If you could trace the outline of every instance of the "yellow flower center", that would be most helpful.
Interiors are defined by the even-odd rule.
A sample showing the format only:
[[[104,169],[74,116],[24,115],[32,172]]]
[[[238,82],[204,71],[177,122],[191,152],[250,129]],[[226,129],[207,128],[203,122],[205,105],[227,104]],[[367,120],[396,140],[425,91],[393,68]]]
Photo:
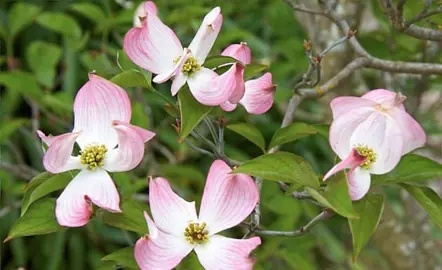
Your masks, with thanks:
[[[107,149],[105,145],[99,145],[94,143],[89,145],[84,149],[80,151],[81,156],[80,160],[82,164],[87,165],[88,170],[94,170],[104,165],[103,164],[104,158],[107,151]]]
[[[200,66],[195,58],[191,56],[192,57],[187,58],[184,63],[182,69],[182,71],[185,75],[190,76],[195,72],[199,71],[201,68],[201,66]]]
[[[365,145],[359,145],[355,148],[359,155],[360,155],[366,158],[366,160],[360,165],[359,166],[364,169],[368,169],[371,164],[376,161],[377,155],[375,151],[371,148],[369,148]]]
[[[184,235],[187,241],[191,244],[202,244],[207,242],[208,240],[208,230],[205,229],[206,225],[204,221],[201,225],[198,223],[189,223],[187,227],[186,227],[184,231]]]

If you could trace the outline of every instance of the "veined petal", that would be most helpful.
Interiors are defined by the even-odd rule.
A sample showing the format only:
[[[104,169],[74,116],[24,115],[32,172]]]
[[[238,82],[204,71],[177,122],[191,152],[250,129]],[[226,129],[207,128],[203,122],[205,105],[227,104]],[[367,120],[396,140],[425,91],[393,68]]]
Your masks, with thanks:
[[[371,178],[369,171],[358,167],[357,168],[350,170],[347,175],[347,180],[349,193],[352,200],[359,200],[365,196],[368,192],[370,188]]]
[[[235,88],[235,82],[234,78],[227,78],[223,75],[219,76],[213,71],[204,67],[200,70],[187,79],[190,90],[192,94],[199,103],[210,106],[217,106],[223,103],[228,99]]]
[[[77,93],[74,104],[74,132],[82,132],[77,141],[81,148],[91,143],[96,143],[105,144],[109,150],[113,148],[117,145],[117,134],[112,126],[112,121],[117,120],[125,122],[129,122],[131,117],[131,106],[129,98],[125,90],[113,83],[105,79],[93,74],[89,74],[89,80]]]
[[[82,170],[68,185],[57,200],[56,205],[56,217],[59,224],[63,226],[72,227],[77,227],[82,226],[88,222],[92,213],[92,203],[108,211],[115,212],[121,212],[119,205],[119,195],[116,188],[109,175],[106,171],[99,169],[94,171],[86,170]]]
[[[228,100],[224,102],[225,103],[220,104],[221,109],[228,112],[235,110],[237,106],[237,104],[234,104],[230,103]]]
[[[127,127],[131,129],[137,133],[140,137],[144,143],[145,143],[151,140],[156,134],[156,133],[134,125],[120,121],[113,121],[114,126],[118,125],[122,125]]]
[[[207,228],[211,236],[219,232],[232,227],[243,221],[252,211],[258,201],[259,193],[256,185],[250,176],[243,174],[229,174],[233,171],[223,160],[215,160],[210,168],[207,178],[201,205],[199,220],[207,223]]]
[[[137,27],[141,27],[143,26],[143,22],[140,20],[145,20],[147,14],[156,15],[157,15],[157,8],[153,1],[147,1],[140,3],[135,12],[134,19],[134,26]]]
[[[181,88],[186,82],[187,80],[187,76],[183,74],[180,70],[177,70],[176,74],[173,80],[171,88],[171,92],[172,96],[175,96]]]
[[[162,83],[168,80],[173,76],[180,72],[186,59],[188,58],[189,54],[189,49],[185,48],[182,53],[182,55],[172,69],[169,70],[159,74],[153,78],[153,82],[158,83]]]
[[[347,113],[351,113],[351,111],[355,109],[368,108],[372,108],[374,109],[377,103],[374,101],[367,99],[359,97],[346,96],[344,97],[338,97],[333,99],[330,103],[331,109],[333,114],[333,118],[335,119],[344,115]]]
[[[362,96],[360,97],[362,98],[374,101],[380,104],[386,105],[386,106],[390,107],[394,107],[395,105],[396,97],[397,93],[395,92],[383,89],[376,89],[368,92]],[[403,110],[406,108],[401,103],[398,107]]]
[[[67,133],[60,135],[52,137],[48,137],[43,134],[45,133],[39,132],[39,135],[45,143],[47,143],[49,147],[46,152],[43,159],[43,164],[46,170],[52,173],[59,173],[75,169],[83,168],[79,157],[75,157],[71,156],[75,142],[79,135],[79,133]]]
[[[172,269],[179,264],[184,257],[193,249],[193,246],[186,242],[184,237],[176,237],[165,233],[158,229],[155,224],[150,218],[146,212],[144,212],[149,229],[149,234],[139,239],[135,244],[134,255],[136,261],[139,267],[143,270]]]
[[[114,123],[114,127],[118,135],[119,140],[118,143],[118,147],[113,149],[109,149],[105,156],[103,168],[110,172],[115,172],[128,171],[136,167],[142,161],[144,154],[144,141],[153,137],[147,130],[124,123],[116,121]]]
[[[198,31],[192,41],[189,47],[192,53],[198,61],[199,64],[203,64],[213,45],[217,37],[222,25],[223,19],[220,7],[215,7],[205,16],[201,25]]]
[[[195,202],[188,202],[183,199],[173,192],[168,182],[165,178],[158,177],[154,179],[151,178],[149,182],[149,202],[153,217],[157,226],[158,226],[160,230],[166,233],[178,237],[182,237],[184,240],[184,231],[190,221],[197,221],[195,206]]]
[[[274,95],[276,87],[272,82],[272,77],[271,73],[265,73],[264,75],[257,79],[245,81],[245,93],[243,97],[239,103],[245,108],[248,113],[253,114],[262,114],[268,111],[272,107]]]
[[[397,108],[392,108],[389,113],[399,127],[401,131],[403,138],[403,147],[402,156],[416,149],[425,145],[426,141],[426,135],[424,130],[420,124],[411,116],[404,110]]]
[[[47,136],[40,130],[36,130],[37,134],[42,141],[49,147],[55,140],[56,139],[63,135],[53,136],[51,135]]]
[[[234,58],[243,63],[241,64],[247,65],[251,63],[251,51],[250,49],[245,42],[241,42],[240,44],[232,44],[227,47],[221,54],[221,55],[225,56],[229,56]]]
[[[123,47],[125,52],[132,61],[139,66],[156,74],[160,74],[172,70],[175,66],[174,61],[177,57],[181,56],[183,49],[181,44],[175,33],[158,18],[157,16],[147,12],[143,27],[134,27],[125,34]]]
[[[329,135],[329,141],[332,148],[334,152],[338,155],[341,160],[345,159],[351,152],[351,151],[354,146],[349,142],[356,128],[367,119],[370,115],[375,113],[374,109],[366,107],[364,107],[359,110],[355,110],[350,114],[346,114],[339,117],[334,120],[331,125]]]
[[[329,177],[337,173],[338,172],[348,168],[352,170],[353,170],[360,165],[366,160],[366,157],[362,156],[354,149],[353,148],[349,156],[337,164],[328,172],[326,174],[323,178],[323,181],[327,180]]]
[[[224,76],[226,79],[230,79],[234,80],[235,84],[235,87],[233,91],[228,100],[229,102],[234,103],[234,104],[239,102],[243,97],[245,92],[245,85],[243,77],[244,77],[244,66],[240,63],[236,63],[232,65],[232,67],[225,73],[231,73],[231,75],[223,73],[220,77]],[[226,83],[224,87],[229,87],[230,83]]]
[[[369,168],[369,172],[375,174],[383,174],[389,172],[397,165],[400,160],[403,149],[403,138],[400,129],[394,120],[380,113],[376,112],[372,114],[355,129],[350,140],[350,146],[355,147],[358,145],[364,145],[374,150],[376,154],[376,161],[371,164]]]
[[[229,238],[219,235],[214,235],[209,237],[209,241],[207,243],[195,246],[195,251],[201,264],[202,264],[205,269],[216,270],[228,270],[232,269],[239,270],[253,270],[254,260],[249,257],[251,251],[261,244],[261,239],[258,237],[254,237],[247,239],[235,239]]]

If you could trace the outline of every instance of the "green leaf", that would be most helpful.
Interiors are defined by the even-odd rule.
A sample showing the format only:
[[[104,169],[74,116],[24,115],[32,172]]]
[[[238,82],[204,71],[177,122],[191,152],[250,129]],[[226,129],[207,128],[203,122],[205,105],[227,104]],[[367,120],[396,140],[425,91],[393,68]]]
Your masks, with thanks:
[[[70,16],[62,13],[50,12],[45,12],[38,16],[37,21],[41,26],[70,38],[80,39],[82,35],[82,31],[78,23]]]
[[[280,145],[293,141],[297,140],[297,139],[317,133],[317,131],[313,126],[305,124],[306,123],[295,123],[286,127],[278,129],[273,136],[270,143],[269,148],[269,149],[274,147]]]
[[[278,153],[269,154],[260,156],[252,160],[246,162],[234,170],[234,173],[245,173],[257,177],[261,177],[267,180],[288,182],[298,184],[302,186],[307,186],[315,188],[319,188],[319,181],[317,176],[307,161],[300,157],[287,152],[276,152]]]
[[[75,3],[70,6],[70,9],[86,17],[92,21],[96,23],[98,23],[105,20],[106,16],[103,10],[98,6],[94,4],[90,3],[82,2],[84,3]]]
[[[254,126],[244,123],[239,123],[235,124],[230,124],[225,127],[239,134],[247,139],[256,145],[265,153],[265,140],[261,132]]]
[[[62,228],[58,223],[55,216],[55,205],[56,199],[52,198],[47,198],[38,201],[31,205],[27,211],[26,214],[17,219],[10,229],[7,239],[5,241],[15,238],[19,237],[52,233],[61,230]]]
[[[132,246],[128,247],[117,250],[107,255],[100,260],[105,261],[112,261],[116,263],[121,267],[134,269],[138,269],[138,266],[134,257],[134,247]]]
[[[442,165],[432,160],[422,156],[412,154],[408,154],[403,156],[400,162],[393,170],[386,174],[380,175],[372,175],[372,184],[391,184],[400,183],[421,182],[438,178],[442,177]]]
[[[326,124],[316,124],[318,125],[313,125],[313,126],[316,130],[318,134],[328,139],[329,137],[329,133],[330,125]]]
[[[113,82],[123,88],[132,87],[141,87],[148,88],[149,84],[142,73],[136,70],[128,70],[120,73],[114,76],[111,80]]]
[[[247,64],[244,73],[244,80],[248,80],[254,77],[255,77],[268,69],[268,66],[266,65],[254,64],[249,64],[248,66]]]
[[[112,213],[100,209],[96,211],[102,215],[103,222],[115,227],[139,233],[139,234],[144,235],[147,231],[147,227],[143,212],[146,207],[141,203],[137,201],[131,200],[124,200],[121,204],[122,213]]]
[[[28,3],[20,2],[16,2],[13,6],[9,12],[8,17],[8,25],[10,34],[13,38],[23,29],[31,24],[41,11],[39,7]]]
[[[117,64],[120,68],[123,71],[135,69],[138,69],[138,66],[130,60],[124,50],[119,50],[117,53]],[[150,84],[150,79],[149,82]]]
[[[322,192],[316,190],[309,187],[306,188],[313,198],[326,207],[331,209],[335,212],[342,216],[353,219],[354,218],[358,218],[358,216],[354,209],[348,192],[348,188],[344,173],[336,175],[332,178],[328,180],[328,185],[326,190]]]
[[[180,140],[184,140],[198,124],[210,111],[213,107],[206,106],[201,104],[197,101],[195,99],[192,95],[187,85],[178,92],[178,98],[180,113],[181,123],[180,136]]]
[[[20,71],[13,71],[7,72],[0,73],[0,84],[4,85],[11,90],[19,92],[25,96],[37,101],[39,101],[44,95],[43,91],[38,85],[36,77],[31,74]]]
[[[357,261],[356,260],[360,252],[375,231],[380,222],[383,213],[384,205],[384,199],[382,195],[376,194],[368,194],[362,199],[358,201],[353,202],[353,206],[359,216],[359,219],[350,219],[348,220],[352,235],[353,245],[353,261]]]
[[[48,87],[52,87],[53,83],[56,73],[55,69],[59,62],[61,57],[62,51],[60,47],[56,45],[42,41],[34,41],[27,47],[26,54],[27,61],[31,69],[36,75],[38,81],[42,84]]]
[[[66,172],[54,175],[46,172],[39,175],[32,179],[26,188],[22,203],[21,216],[25,214],[30,205],[37,200],[41,198],[54,191],[62,189],[66,187],[69,183],[76,175],[79,171]]]
[[[440,196],[436,192],[430,188],[425,186],[417,186],[406,184],[399,184],[410,193],[419,204],[428,214],[437,225],[442,231],[442,200]]]
[[[216,55],[218,56],[211,56],[207,58],[204,62],[204,67],[211,69],[215,69],[221,66],[227,65],[229,64],[236,63],[237,61],[237,60],[231,57],[227,56]]]
[[[17,119],[6,120],[1,123],[0,128],[0,144],[1,144],[6,140],[13,134],[17,131],[18,127],[19,128],[28,122],[28,119]]]

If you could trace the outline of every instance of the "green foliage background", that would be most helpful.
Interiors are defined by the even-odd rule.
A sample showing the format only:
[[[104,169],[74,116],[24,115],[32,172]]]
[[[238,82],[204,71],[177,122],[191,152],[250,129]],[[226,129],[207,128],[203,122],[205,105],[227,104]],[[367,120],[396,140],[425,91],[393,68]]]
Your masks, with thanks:
[[[76,92],[87,80],[88,72],[94,70],[100,75],[110,79],[124,70],[128,72],[135,67],[122,52],[122,40],[126,31],[132,26],[133,14],[138,2],[126,9],[113,0],[65,1],[30,0],[26,1],[0,1],[0,57],[1,113],[0,132],[1,162],[0,239],[5,239],[12,225],[19,216],[25,189],[33,176],[44,171],[42,164],[42,147],[34,132],[37,127],[51,134],[61,134],[72,129],[72,103]],[[221,6],[224,17],[224,25],[212,51],[213,56],[230,44],[246,41],[252,51],[254,63],[268,65],[277,89],[274,107],[264,115],[258,116],[247,115],[242,108],[226,115],[229,123],[244,122],[256,126],[263,135],[268,146],[273,135],[279,128],[296,77],[307,70],[308,61],[304,53],[303,40],[309,38],[297,21],[291,9],[281,0],[218,1],[200,0],[158,0],[157,4],[163,21],[174,29],[184,45],[189,44],[204,15],[215,5]],[[137,203],[127,207],[133,209],[146,209],[147,175],[164,175],[185,199],[199,202],[211,159],[192,150],[186,144],[178,142],[178,135],[172,126],[176,121],[164,109],[165,101],[149,89],[150,85],[141,77],[143,87],[132,87],[124,78],[120,78],[131,96],[133,113],[132,123],[153,130],[158,134],[155,140],[147,144],[146,157],[140,166],[130,173],[114,173],[113,177],[123,198],[131,198]],[[119,221],[100,213],[84,228],[64,229],[51,234],[12,239],[1,246],[1,269],[16,269],[21,266],[27,269],[116,269],[119,253],[102,262],[105,255],[133,244],[142,232],[127,231],[107,225]],[[307,235],[296,238],[262,236],[263,244],[252,254],[257,260],[257,269],[395,269],[389,254],[382,246],[387,238],[374,237],[355,264],[352,260],[352,241],[350,228],[346,219],[337,216],[318,225]],[[262,227],[277,230],[294,230],[304,225],[321,211],[320,207],[286,196],[276,182],[264,181],[261,197]],[[374,33],[359,37],[361,42],[372,55],[388,59],[408,61],[419,58],[423,44],[415,39],[394,33],[375,1],[367,1],[381,27]],[[335,157],[328,144],[328,139],[318,133],[284,145],[282,149],[300,156],[307,160],[317,174],[323,174],[335,163]],[[376,187],[375,191],[385,195],[385,203],[389,205],[383,219],[389,221],[396,219],[398,226],[413,222],[406,205],[401,199],[399,185],[384,188]],[[262,154],[260,148],[231,130],[226,129],[226,154],[235,160],[246,161]],[[297,121],[315,125],[331,123],[327,97],[322,100],[306,100],[296,114]],[[430,136],[441,136],[441,127],[435,119],[440,105],[422,112],[411,108]],[[415,106],[422,86],[410,78],[400,89],[409,96],[411,107]],[[441,248],[442,234],[430,221],[428,236]],[[380,73],[373,72],[366,75],[369,89],[381,87],[377,78]],[[440,77],[428,77],[424,89],[439,89],[442,82]],[[186,259],[179,269],[198,269],[199,265],[194,255]],[[243,227],[228,231],[229,236],[242,237],[246,231]],[[170,96],[169,83],[155,86],[166,97]],[[339,95],[352,94],[355,87],[338,91]],[[406,11],[411,14],[421,6],[410,5]],[[428,151],[440,157],[440,150],[428,147]],[[441,213],[440,205],[431,213],[437,218]],[[436,264],[442,264],[442,258],[436,254],[434,259]],[[395,42],[395,47],[385,45],[392,37]],[[442,59],[440,52],[434,61],[440,63]],[[436,169],[433,178],[441,175],[440,169]],[[211,115],[222,115],[220,111],[214,110]],[[51,193],[53,199],[59,194],[58,190]],[[135,226],[144,219],[133,221]],[[206,129],[200,125],[201,133]],[[404,187],[409,191],[415,187]]]

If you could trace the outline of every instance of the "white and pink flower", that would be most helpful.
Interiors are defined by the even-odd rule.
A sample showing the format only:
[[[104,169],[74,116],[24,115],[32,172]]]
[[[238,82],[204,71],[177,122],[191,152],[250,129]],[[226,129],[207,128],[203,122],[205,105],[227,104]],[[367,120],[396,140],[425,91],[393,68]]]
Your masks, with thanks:
[[[352,200],[359,200],[369,191],[371,179],[370,174],[384,174],[390,171],[399,163],[401,156],[425,144],[426,136],[421,126],[407,113],[403,104],[405,97],[388,90],[378,89],[369,92],[361,97],[339,97],[332,100],[331,105],[334,120],[331,126],[329,139],[332,148],[342,161],[335,166],[325,175],[323,181],[339,171],[349,168],[347,176],[349,191]]]
[[[140,23],[135,19],[135,27],[129,30],[124,39],[124,49],[129,58],[139,66],[157,75],[152,80],[156,83],[162,83],[174,77],[171,89],[172,96],[176,95],[180,88],[187,82],[192,94],[198,102],[211,106],[217,106],[228,100],[232,93],[236,89],[237,77],[241,74],[244,67],[238,63],[234,64],[232,69],[221,75],[203,66],[204,62],[212,47],[222,26],[223,18],[220,7],[213,8],[204,18],[202,24],[188,48],[183,48],[180,41],[174,32],[159,19],[154,2],[148,1],[137,11],[136,18],[140,14],[145,16]]]
[[[93,74],[89,74],[89,80],[77,93],[74,104],[74,128],[72,132],[56,136],[47,136],[39,130],[38,134],[48,147],[43,159],[43,164],[46,170],[52,173],[59,173],[75,169],[81,170],[78,174],[68,185],[57,200],[56,205],[56,217],[60,225],[71,227],[82,226],[88,222],[92,213],[92,203],[110,212],[121,212],[119,205],[120,199],[116,188],[107,171],[112,172],[128,171],[136,167],[144,157],[144,143],[154,137],[155,133],[130,124],[131,114],[131,105],[127,93],[120,87],[105,79]],[[72,156],[75,143],[81,148],[78,156]]]
[[[216,234],[242,222],[252,211],[258,201],[259,193],[256,185],[250,176],[242,174],[231,174],[232,170],[227,164],[220,160],[216,160],[210,168],[201,204],[199,215],[197,215],[194,202],[187,202],[173,192],[167,180],[163,178],[150,179],[149,186],[149,202],[154,222],[145,211],[149,234],[139,239],[135,246],[135,258],[140,268],[144,270],[151,269],[173,269],[177,264],[194,249],[204,269],[252,269],[254,262],[249,256],[250,252],[262,243],[259,237],[254,237],[242,240],[229,238]]]
[[[240,81],[236,83],[236,87],[229,99],[219,106],[225,111],[232,111],[236,109],[238,103],[244,107],[249,114],[262,114],[268,111],[273,104],[273,100],[276,86],[272,82],[272,74],[267,72],[259,78],[253,80],[249,80],[245,82],[243,78],[244,72],[242,72],[240,76]],[[251,63],[251,51],[247,44],[243,42],[239,44],[233,44],[229,46],[220,54],[224,56],[229,56],[239,61],[244,65],[247,65]]]

